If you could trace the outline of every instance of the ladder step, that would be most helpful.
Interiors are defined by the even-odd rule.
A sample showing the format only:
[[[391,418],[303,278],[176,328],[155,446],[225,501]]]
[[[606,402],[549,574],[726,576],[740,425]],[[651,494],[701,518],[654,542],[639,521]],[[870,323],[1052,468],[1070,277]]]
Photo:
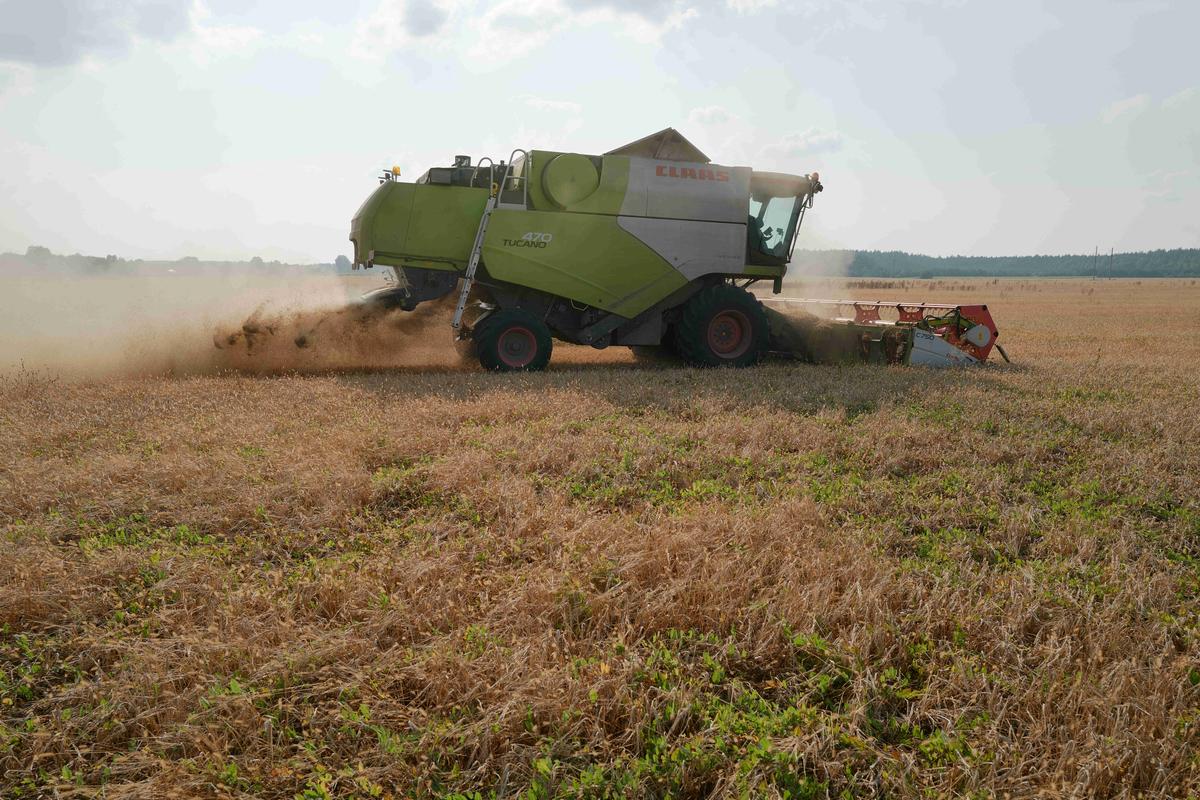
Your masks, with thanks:
[[[491,213],[495,210],[498,200],[498,194],[489,197],[484,209],[475,237],[451,325],[455,331],[461,330],[461,321],[481,256],[481,251]]]

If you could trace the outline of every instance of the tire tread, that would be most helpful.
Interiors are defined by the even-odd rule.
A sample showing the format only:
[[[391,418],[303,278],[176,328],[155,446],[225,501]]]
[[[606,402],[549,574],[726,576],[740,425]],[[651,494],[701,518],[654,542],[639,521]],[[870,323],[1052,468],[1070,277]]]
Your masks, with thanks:
[[[727,284],[721,283],[709,287],[692,296],[684,306],[674,332],[674,346],[681,357],[690,364],[703,367],[722,366],[746,367],[755,364],[761,359],[769,344],[769,322],[761,302],[745,289]],[[717,314],[726,309],[734,309],[744,312],[750,320],[753,340],[748,350],[739,357],[732,359],[724,359],[712,352],[707,343],[707,332],[709,321]]]
[[[525,311],[518,309],[502,309],[489,315],[477,324],[472,335],[477,356],[481,365],[485,370],[502,372],[517,371],[540,371],[545,369],[551,357],[553,343],[550,331],[544,322]],[[505,329],[518,325],[527,328],[533,332],[538,344],[538,351],[531,363],[523,368],[513,368],[506,365],[499,357],[497,346],[499,338]]]

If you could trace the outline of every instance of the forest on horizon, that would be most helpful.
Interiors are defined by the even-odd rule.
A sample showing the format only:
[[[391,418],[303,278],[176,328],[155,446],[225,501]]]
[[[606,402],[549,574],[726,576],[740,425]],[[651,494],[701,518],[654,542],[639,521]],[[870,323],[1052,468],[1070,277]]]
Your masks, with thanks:
[[[1091,255],[979,256],[955,256],[937,257],[897,251],[831,250],[795,250],[790,269],[801,274],[858,277],[917,278],[952,277],[1200,277],[1200,248],[1181,248],[1137,252]]]

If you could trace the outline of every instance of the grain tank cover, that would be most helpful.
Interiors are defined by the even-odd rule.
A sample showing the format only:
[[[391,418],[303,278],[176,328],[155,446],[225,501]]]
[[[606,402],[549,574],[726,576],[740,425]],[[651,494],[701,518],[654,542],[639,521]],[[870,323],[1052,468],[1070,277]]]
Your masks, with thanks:
[[[665,161],[680,161],[706,164],[711,162],[707,156],[675,129],[669,127],[660,131],[605,153],[605,155],[619,155],[641,157]]]
[[[542,172],[543,189],[548,198],[560,208],[566,208],[587,198],[599,188],[600,174],[592,159],[586,156],[577,154],[559,154],[552,159]]]

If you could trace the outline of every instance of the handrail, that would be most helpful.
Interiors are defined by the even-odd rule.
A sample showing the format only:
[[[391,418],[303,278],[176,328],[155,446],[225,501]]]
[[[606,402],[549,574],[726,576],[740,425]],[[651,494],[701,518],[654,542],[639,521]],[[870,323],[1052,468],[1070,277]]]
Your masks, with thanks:
[[[499,196],[502,198],[510,180],[519,181],[522,188],[522,205],[528,208],[528,178],[532,167],[530,154],[524,149],[514,149],[511,153],[500,183]],[[524,157],[523,174],[519,176],[511,175],[517,153]]]
[[[469,186],[474,187],[476,177],[484,161],[488,161],[490,173],[489,177],[494,179],[495,163],[490,157],[484,156],[476,163],[472,172]],[[489,189],[491,184],[495,180],[489,180]]]
[[[504,169],[500,184],[493,183],[489,187],[489,194],[480,219],[461,284],[459,295],[451,322],[452,330],[461,331],[462,318],[481,258],[481,253],[491,214],[501,204],[506,186],[510,179],[521,181],[523,188],[523,207],[528,207],[528,174],[531,167],[529,152],[515,148],[510,155],[508,163],[500,162]],[[518,176],[512,176],[513,162],[519,152],[525,159],[525,174]],[[479,162],[485,160],[489,162],[492,173],[490,177],[494,178],[496,164],[486,157]],[[472,174],[472,186],[479,169],[479,164]]]

